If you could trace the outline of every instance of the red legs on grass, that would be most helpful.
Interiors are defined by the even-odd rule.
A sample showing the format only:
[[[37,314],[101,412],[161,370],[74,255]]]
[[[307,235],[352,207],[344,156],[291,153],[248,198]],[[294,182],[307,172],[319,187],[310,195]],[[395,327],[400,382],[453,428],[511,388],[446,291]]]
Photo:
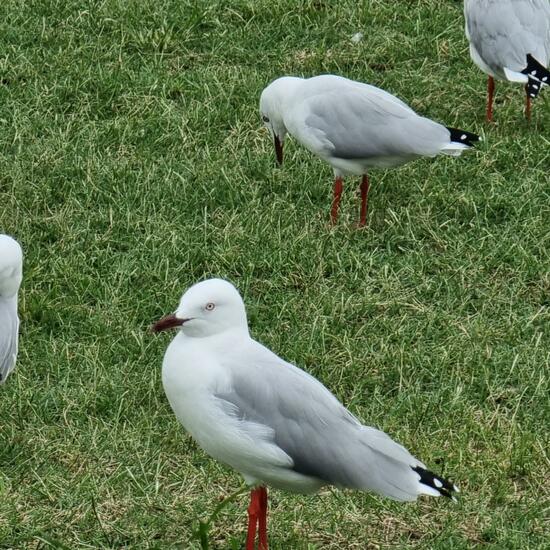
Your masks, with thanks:
[[[268,550],[267,527],[267,514],[268,502],[267,489],[264,487],[260,487],[260,505],[259,528],[259,550]]]
[[[493,122],[493,103],[495,88],[495,84],[493,76],[488,76],[488,83],[487,88],[488,96],[487,105],[486,118],[488,122]]]
[[[495,86],[494,78],[491,76],[489,76],[487,89],[488,93],[487,107],[486,116],[488,122],[493,122],[493,102],[494,98]],[[528,86],[526,86],[526,96],[525,115],[527,120],[531,120],[531,99],[529,95]]]
[[[251,491],[251,498],[248,510],[248,514],[249,518],[246,545],[246,550],[255,550],[256,528],[259,527],[259,545],[258,550],[268,550],[267,535],[267,491],[265,487],[259,487]]]
[[[366,221],[368,206],[369,178],[365,173],[362,178],[360,186],[361,199],[360,218],[359,226],[362,227],[366,225]],[[343,181],[342,177],[337,177],[334,183],[333,200],[331,210],[331,220],[332,226],[337,223],[339,206],[343,189]]]
[[[342,177],[336,177],[334,184],[333,201],[331,211],[331,221],[332,225],[336,224],[338,216],[338,210],[341,197],[343,190],[343,181]]]
[[[251,492],[251,498],[250,503],[248,509],[248,526],[246,546],[246,550],[255,550],[255,544],[256,532],[260,511],[259,493],[259,489],[253,489]]]
[[[361,197],[360,217],[359,226],[362,227],[366,225],[366,220],[368,208],[368,201],[369,183],[368,174],[363,174],[360,187]]]

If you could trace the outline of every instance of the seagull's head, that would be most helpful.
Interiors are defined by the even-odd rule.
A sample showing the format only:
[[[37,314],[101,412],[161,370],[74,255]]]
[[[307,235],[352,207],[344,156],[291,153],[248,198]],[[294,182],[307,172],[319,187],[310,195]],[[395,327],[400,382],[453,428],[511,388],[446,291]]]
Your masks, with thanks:
[[[283,146],[287,131],[284,121],[285,104],[288,99],[295,88],[296,83],[302,81],[302,79],[293,77],[281,77],[270,83],[263,91],[260,98],[260,113],[264,126],[269,130],[274,142],[277,161],[281,165],[283,161]]]
[[[248,330],[246,312],[244,303],[237,289],[230,282],[220,279],[209,279],[198,283],[191,287],[183,294],[178,307],[174,314],[166,316],[153,325],[152,330],[156,332],[176,328],[188,336],[199,337],[211,336],[216,334],[235,329]]]
[[[0,298],[9,298],[16,295],[20,286],[22,279],[22,271],[23,257],[22,250],[18,242],[9,236],[0,234]]]

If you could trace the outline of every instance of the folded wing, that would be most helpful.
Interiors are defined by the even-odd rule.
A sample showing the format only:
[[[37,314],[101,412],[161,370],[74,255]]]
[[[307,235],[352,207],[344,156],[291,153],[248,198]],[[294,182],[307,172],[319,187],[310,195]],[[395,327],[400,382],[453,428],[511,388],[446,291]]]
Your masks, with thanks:
[[[246,366],[231,365],[232,381],[230,389],[216,395],[241,422],[241,428],[246,431],[248,422],[255,431],[260,424],[271,429],[274,444],[286,453],[293,461],[287,468],[303,475],[318,479],[327,484],[373,491],[397,500],[415,500],[419,493],[439,494],[419,484],[419,475],[411,469],[424,466],[404,448],[384,433],[374,428],[364,426],[318,381],[303,371],[283,361],[261,345],[257,344],[250,351],[250,360]]]
[[[515,73],[520,75],[526,64],[526,57],[529,53],[543,65],[547,67],[550,57],[550,3],[546,0],[470,0],[465,2],[466,33],[473,49],[472,56],[476,62],[484,70],[483,63],[496,76],[510,79],[507,75]]]
[[[294,112],[294,127],[290,130],[302,143],[312,151],[328,159],[335,158],[350,160],[361,159],[395,159],[395,165],[422,156],[436,156],[450,141],[450,135],[447,129],[442,125],[418,115],[402,102],[389,94],[371,86],[362,87],[349,87],[309,97]]]

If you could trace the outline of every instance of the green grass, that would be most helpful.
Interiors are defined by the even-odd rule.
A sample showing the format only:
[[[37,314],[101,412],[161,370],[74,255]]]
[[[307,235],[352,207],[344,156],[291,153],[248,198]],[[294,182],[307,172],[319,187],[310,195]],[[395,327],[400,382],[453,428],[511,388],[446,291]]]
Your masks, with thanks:
[[[485,76],[470,62],[462,27],[461,2],[438,0],[305,1],[239,0],[4,1],[0,7],[0,231],[16,235],[25,249],[25,277],[20,295],[21,335],[18,368],[0,392],[0,548],[198,548],[190,535],[241,482],[238,476],[207,457],[180,428],[163,394],[159,370],[168,339],[148,333],[150,323],[174,309],[183,290],[201,278],[219,276],[231,279],[245,295],[253,336],[320,379],[363,421],[386,430],[432,467],[456,481],[463,491],[459,505],[428,498],[416,504],[401,504],[357,492],[325,491],[311,498],[271,492],[271,549],[534,549],[547,547],[549,456],[550,270],[549,93],[537,100],[531,125],[522,120],[522,87],[497,84],[496,125],[484,124]],[[285,166],[279,170],[256,108],[260,92],[270,80],[283,74],[311,75],[329,71],[378,85],[401,97],[425,116],[486,135],[479,150],[463,157],[418,161],[395,171],[373,172],[368,229],[357,231],[357,181],[348,179],[339,225],[328,228],[331,168],[289,141]],[[240,548],[244,540],[247,501],[244,495],[222,511],[211,531],[212,548]],[[349,40],[358,30],[366,34],[358,45]]]

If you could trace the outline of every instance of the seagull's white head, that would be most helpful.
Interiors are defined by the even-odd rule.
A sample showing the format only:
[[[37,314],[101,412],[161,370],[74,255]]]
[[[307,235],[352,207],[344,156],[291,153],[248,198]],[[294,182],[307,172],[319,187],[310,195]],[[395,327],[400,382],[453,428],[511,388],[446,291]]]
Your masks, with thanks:
[[[265,126],[270,132],[273,138],[275,147],[277,162],[282,165],[283,159],[283,148],[284,140],[288,131],[284,122],[285,103],[294,91],[297,84],[304,80],[296,77],[281,77],[270,83],[263,91],[260,98],[260,115]]]
[[[185,292],[175,313],[160,320],[152,327],[154,332],[160,332],[172,328],[177,328],[187,335],[195,337],[207,337],[230,330],[237,329],[248,331],[246,312],[244,303],[237,289],[230,282],[220,279],[209,279],[193,285]]]
[[[23,255],[22,250],[18,242],[9,236],[0,234],[0,298],[10,298],[16,295],[20,286],[22,279],[22,273]]]

